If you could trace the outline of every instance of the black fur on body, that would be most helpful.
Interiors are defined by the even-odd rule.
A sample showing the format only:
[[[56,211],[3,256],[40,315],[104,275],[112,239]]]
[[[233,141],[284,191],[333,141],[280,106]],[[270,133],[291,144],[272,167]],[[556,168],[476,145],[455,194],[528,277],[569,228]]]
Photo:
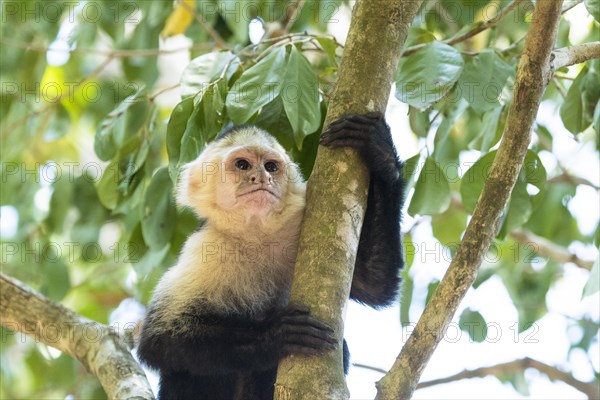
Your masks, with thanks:
[[[253,126],[235,127],[222,135],[200,155],[198,165],[213,159],[221,163],[231,149],[241,148],[241,155],[249,150],[250,166],[236,159],[237,177],[241,176],[240,191],[249,192],[241,187],[268,183],[271,193],[251,195],[251,206],[238,212],[237,203],[230,211],[217,210],[219,201],[229,207],[227,200],[213,200],[215,188],[208,187],[214,182],[197,178],[200,170],[193,166],[187,168],[178,191],[179,202],[192,208],[207,221],[202,230],[192,235],[185,244],[177,264],[168,271],[158,284],[143,324],[138,350],[139,357],[144,363],[160,372],[159,400],[190,399],[272,399],[278,361],[289,354],[314,355],[334,348],[337,344],[332,329],[310,316],[307,307],[287,304],[304,205],[305,182],[286,182],[270,162],[272,156],[276,165],[289,164],[297,170],[283,150],[269,134]],[[352,147],[358,151],[371,172],[367,209],[360,239],[350,298],[375,308],[388,306],[396,299],[402,262],[400,230],[400,216],[403,199],[402,165],[396,154],[387,124],[381,116],[368,114],[345,117],[331,124],[322,136],[321,144],[331,147]],[[349,355],[344,340],[344,368],[347,373]],[[260,249],[251,255],[244,253],[244,246]],[[271,243],[265,252],[264,243]]]

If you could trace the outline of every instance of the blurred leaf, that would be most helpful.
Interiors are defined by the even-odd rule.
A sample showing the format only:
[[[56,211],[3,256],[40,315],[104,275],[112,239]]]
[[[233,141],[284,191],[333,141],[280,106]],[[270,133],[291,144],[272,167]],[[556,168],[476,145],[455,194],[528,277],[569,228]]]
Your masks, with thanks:
[[[571,85],[568,91],[560,109],[560,115],[564,125],[571,133],[576,134],[580,133],[592,123],[591,119],[584,107],[584,96],[583,91],[585,90],[583,85],[586,80],[588,70],[588,66],[585,66]]]
[[[419,167],[423,164],[419,161],[421,161],[421,156],[419,152],[416,155],[408,159],[404,162],[403,171],[403,177],[406,183],[405,186],[405,193],[408,193],[414,185],[417,178],[417,174]]]
[[[480,150],[482,152],[488,152],[490,148],[494,146],[500,139],[502,132],[498,130],[500,119],[502,112],[502,107],[498,107],[487,111],[483,114],[483,126],[479,135],[469,143],[469,148]]]
[[[213,52],[202,55],[192,60],[184,70],[181,77],[180,84],[182,98],[193,96],[199,93],[202,94],[207,88],[209,84],[217,79],[223,74],[225,79],[229,81],[240,66],[240,61],[238,57],[229,51]],[[227,68],[226,72],[223,70]]]
[[[159,250],[165,246],[170,240],[176,224],[176,212],[172,193],[173,189],[173,184],[169,176],[167,168],[163,167],[156,171],[146,191],[143,207],[143,211],[141,221],[142,233],[145,241],[151,249]]]
[[[458,82],[461,95],[477,113],[482,114],[486,112],[500,107],[499,99],[508,78],[513,71],[513,67],[507,63],[494,51],[487,49],[475,56],[466,58],[464,68]]]
[[[182,0],[182,4],[174,3],[174,9],[166,21],[163,29],[161,32],[161,37],[168,37],[184,33],[187,28],[193,20],[194,17],[192,13],[196,7],[196,0]]]
[[[482,343],[486,339],[487,335],[487,325],[485,320],[481,314],[477,311],[473,311],[467,308],[461,314],[459,320],[459,327],[464,331],[468,333],[471,340],[478,343]]]
[[[544,188],[546,181],[546,172],[544,167],[536,153],[528,151],[525,157],[524,163],[519,175],[518,179],[513,189],[503,217],[503,224],[498,236],[502,237],[512,230],[525,224],[531,217],[533,210],[533,205],[531,197],[527,189],[527,185],[532,185],[541,190]],[[464,175],[461,181],[460,191],[464,207],[469,213],[473,212],[493,163],[497,151],[492,151],[480,158]]]
[[[94,144],[94,149],[99,158],[104,161],[107,161],[114,157],[116,153],[127,140],[130,136],[135,134],[144,121],[143,114],[140,114],[138,108],[132,115],[127,112],[134,106],[147,105],[146,100],[142,100],[141,97],[144,92],[144,88],[140,87],[136,93],[128,97],[124,100],[112,111],[108,114],[99,126],[96,133]]]
[[[119,198],[119,193],[118,186],[120,179],[119,167],[118,162],[112,161],[105,169],[100,180],[96,186],[98,194],[98,197],[103,206],[111,210],[116,208]]]
[[[496,274],[496,270],[493,268],[488,268],[479,268],[475,281],[473,284],[473,288],[476,289],[482,284],[490,278]]]
[[[301,148],[304,137],[316,131],[320,124],[321,119],[319,101],[318,81],[311,65],[306,58],[297,50],[295,46],[291,46],[291,51],[286,66],[286,70],[281,91],[281,97],[283,101],[283,107],[292,127],[297,147]]]
[[[408,34],[405,43],[404,47],[406,48],[415,45],[432,42],[437,39],[434,34],[427,30],[419,27],[414,26],[409,28]]]
[[[414,107],[409,106],[409,121],[412,132],[414,133],[419,137],[426,138],[431,124],[429,120],[429,111],[422,111]]]
[[[468,213],[472,213],[478,200],[494,160],[497,151],[493,151],[486,154],[478,160],[466,171],[461,180],[460,191],[463,205]]]
[[[431,299],[431,298],[437,289],[440,283],[440,281],[436,279],[433,280],[433,281],[428,284],[427,293],[425,303],[425,305],[428,304]]]
[[[501,382],[506,383],[510,383],[513,388],[521,395],[527,397],[530,395],[529,388],[527,381],[525,378],[524,372],[523,370],[517,371],[496,376]]]
[[[505,212],[502,226],[498,234],[498,238],[503,238],[507,233],[521,226],[527,222],[531,216],[533,208],[531,200],[526,188],[526,184],[522,182],[517,182],[513,188],[509,201],[507,209]]]
[[[328,56],[332,63],[337,65],[336,52],[338,46],[337,45],[335,39],[329,37],[317,36],[317,41],[323,50]]]
[[[403,241],[405,264],[405,268],[410,268],[413,264],[416,253],[417,252],[416,247],[412,239],[412,235],[409,233],[405,233]]]
[[[410,316],[410,306],[411,306],[414,288],[414,282],[412,278],[409,273],[410,266],[406,266],[401,272],[402,279],[401,283],[400,294],[400,320],[401,326],[406,327],[411,323]]]
[[[60,259],[54,260],[51,261],[45,260],[44,264],[43,283],[41,289],[42,293],[51,299],[57,301],[62,300],[71,287],[69,276],[69,271],[65,262]],[[61,254],[56,254],[52,257],[60,257]],[[66,253],[66,249],[61,248],[60,253],[64,250]],[[56,243],[54,246],[58,246]]]
[[[227,96],[226,103],[228,116],[237,124],[244,123],[262,107],[278,96],[281,90],[281,83],[286,73],[285,62],[286,51],[285,47],[277,47],[257,63],[245,71],[230,90]]]
[[[569,204],[577,189],[572,185],[563,183],[548,185],[536,198],[535,208],[531,217],[525,226],[529,230],[536,234],[549,239],[553,242],[563,246],[567,246],[574,240],[581,240],[577,222],[569,210]]]
[[[433,42],[408,57],[401,58],[396,77],[396,96],[399,100],[419,109],[425,109],[433,103],[439,101],[452,87],[458,79],[462,71],[464,63],[461,53],[451,46],[438,42]]]
[[[583,290],[583,297],[590,296],[600,291],[600,259],[596,258],[591,271],[587,282]]]
[[[448,207],[450,203],[450,186],[443,172],[438,165],[433,159],[428,157],[425,161],[423,168],[415,186],[415,190],[408,209],[408,213],[412,216],[417,215],[430,215],[439,214],[445,211]]]
[[[57,233],[62,233],[63,231],[65,220],[72,204],[73,190],[74,186],[70,180],[73,177],[66,176],[66,173],[65,176],[61,176],[56,179],[52,186],[53,190],[50,202],[50,211],[46,220],[47,226],[50,232]]]
[[[584,0],[584,3],[587,10],[594,18],[597,22],[600,22],[600,0]]]
[[[432,218],[432,228],[433,234],[440,242],[443,246],[450,247],[450,250],[455,251],[458,245],[461,241],[462,234],[466,227],[468,215],[465,211],[455,208],[448,208],[444,213],[435,215]]]

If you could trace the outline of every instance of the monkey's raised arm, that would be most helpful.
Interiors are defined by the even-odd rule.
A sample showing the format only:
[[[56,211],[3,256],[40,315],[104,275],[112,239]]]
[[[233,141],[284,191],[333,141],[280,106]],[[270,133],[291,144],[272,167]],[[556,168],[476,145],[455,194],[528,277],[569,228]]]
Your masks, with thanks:
[[[389,128],[381,115],[377,114],[351,115],[333,122],[323,134],[321,144],[332,147],[351,147],[358,151],[370,172],[370,180],[367,207],[360,238],[350,296],[355,300],[375,308],[388,306],[396,299],[400,279],[399,272],[403,265],[400,225],[404,185],[402,177],[402,166],[394,147]]]

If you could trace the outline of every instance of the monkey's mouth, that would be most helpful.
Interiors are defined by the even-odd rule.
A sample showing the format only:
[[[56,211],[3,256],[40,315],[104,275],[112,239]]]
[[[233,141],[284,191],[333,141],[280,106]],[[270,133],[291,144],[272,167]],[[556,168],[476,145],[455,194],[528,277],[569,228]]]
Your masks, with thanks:
[[[255,188],[257,189],[253,189],[239,195],[240,197],[250,195],[256,194],[262,192],[266,194],[269,194],[277,199],[281,198],[274,192],[266,188]]]

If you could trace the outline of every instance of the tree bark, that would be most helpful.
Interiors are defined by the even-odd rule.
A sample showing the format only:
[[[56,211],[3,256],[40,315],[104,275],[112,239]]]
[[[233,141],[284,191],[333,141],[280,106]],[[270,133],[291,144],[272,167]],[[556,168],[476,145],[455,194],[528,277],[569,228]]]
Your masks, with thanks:
[[[473,282],[483,258],[497,232],[499,220],[523,164],[531,136],[531,131],[544,90],[551,75],[550,58],[555,39],[563,1],[538,1],[535,6],[532,24],[527,36],[517,72],[513,101],[510,109],[501,144],[462,242],[445,275],[408,340],[390,371],[377,383],[378,391],[377,399],[407,399],[411,398],[423,370],[444,333],[460,302]]]
[[[321,357],[289,357],[280,363],[275,392],[276,399],[342,399],[348,397],[343,374],[341,344],[343,329],[342,313],[348,298],[362,222],[365,210],[369,175],[357,155],[349,149],[335,150],[319,147],[313,173],[308,182],[307,201],[290,301],[308,305],[313,315],[331,325],[338,333],[340,344],[338,351],[328,353]],[[384,112],[402,47],[411,23],[423,0],[381,1],[358,0],[353,10],[351,24],[335,88],[329,106],[325,126],[342,115],[351,113]]]
[[[19,282],[5,275],[0,273],[0,324],[13,331],[24,333],[38,341],[62,351],[81,362],[85,368],[97,377],[110,399],[154,399],[150,386],[143,371],[132,356],[126,344],[119,334],[108,326],[89,320],[57,303],[50,300]]]

